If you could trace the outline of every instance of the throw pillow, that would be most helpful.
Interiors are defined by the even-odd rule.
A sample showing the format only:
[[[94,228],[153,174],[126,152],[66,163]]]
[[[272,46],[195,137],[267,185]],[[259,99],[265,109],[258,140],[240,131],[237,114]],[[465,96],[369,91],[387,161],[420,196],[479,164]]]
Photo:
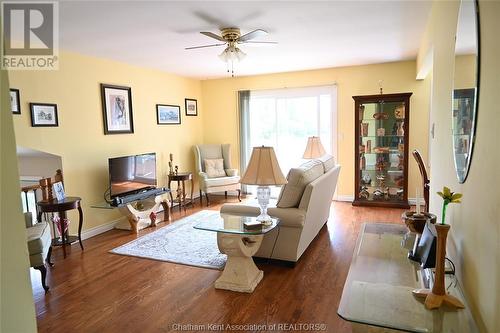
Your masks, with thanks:
[[[226,175],[223,163],[224,163],[223,159],[206,159],[204,160],[205,168],[205,173],[206,171],[208,177],[211,178],[225,177]]]

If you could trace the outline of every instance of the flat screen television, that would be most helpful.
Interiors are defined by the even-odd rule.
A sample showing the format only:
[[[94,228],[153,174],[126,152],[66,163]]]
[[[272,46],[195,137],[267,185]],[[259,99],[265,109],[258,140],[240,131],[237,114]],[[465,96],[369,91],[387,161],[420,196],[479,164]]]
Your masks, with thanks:
[[[112,198],[140,192],[151,188],[155,188],[157,184],[156,171],[156,153],[146,153],[148,154],[135,155],[112,158],[108,158],[110,186],[110,197]]]

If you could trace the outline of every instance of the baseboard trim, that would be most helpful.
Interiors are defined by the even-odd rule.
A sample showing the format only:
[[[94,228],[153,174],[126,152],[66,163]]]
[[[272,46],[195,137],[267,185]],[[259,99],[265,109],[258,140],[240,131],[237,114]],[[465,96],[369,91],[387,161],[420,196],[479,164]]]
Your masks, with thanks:
[[[354,200],[354,196],[350,195],[339,195],[337,196],[335,201],[350,202],[352,202]]]
[[[119,218],[107,223],[88,229],[82,232],[82,240],[84,240],[98,235],[108,231],[114,229],[115,225],[126,219],[127,218],[123,216]]]
[[[335,201],[347,202],[351,202],[354,200],[354,196],[350,195],[338,195]],[[408,200],[410,205],[416,205],[416,198],[409,198]],[[421,197],[420,202],[422,206],[423,204],[423,200]]]

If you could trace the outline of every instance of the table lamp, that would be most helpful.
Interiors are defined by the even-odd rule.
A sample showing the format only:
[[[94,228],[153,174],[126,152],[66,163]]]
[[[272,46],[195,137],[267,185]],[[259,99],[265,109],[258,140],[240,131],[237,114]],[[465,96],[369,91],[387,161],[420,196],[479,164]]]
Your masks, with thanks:
[[[326,154],[325,150],[321,142],[320,138],[315,136],[312,136],[308,138],[307,146],[303,155],[303,159],[314,159],[322,156]]]
[[[270,188],[271,185],[283,185],[287,183],[286,179],[283,175],[279,166],[273,147],[268,147],[262,146],[260,147],[254,147],[252,153],[251,157],[246,170],[241,180],[241,184],[254,185],[258,185],[257,192],[258,203],[260,207],[260,214],[257,218],[257,221],[266,224],[271,221],[271,217],[267,213],[267,208],[269,201],[271,191]]]

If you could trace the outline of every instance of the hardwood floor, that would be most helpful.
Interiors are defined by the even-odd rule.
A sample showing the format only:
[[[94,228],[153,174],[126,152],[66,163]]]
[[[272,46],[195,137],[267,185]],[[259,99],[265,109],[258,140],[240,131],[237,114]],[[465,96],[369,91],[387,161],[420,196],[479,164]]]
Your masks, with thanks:
[[[336,312],[360,227],[363,222],[389,222],[400,223],[400,216],[403,210],[393,209],[352,207],[350,203],[334,202],[332,206],[330,218],[294,268],[264,263],[257,264],[264,272],[264,278],[252,295],[214,289],[213,284],[219,275],[220,271],[107,253],[113,248],[155,230],[151,227],[139,232],[138,237],[126,231],[112,230],[84,241],[85,251],[73,244],[67,258],[63,259],[61,249],[56,249],[53,254],[54,267],[48,270],[49,293],[45,295],[40,283],[39,272],[31,271],[39,332],[165,332],[196,331],[194,326],[179,327],[175,325],[190,325],[229,324],[233,325],[256,324],[324,324],[327,332],[351,332],[351,325],[339,318]],[[202,209],[198,202],[186,213],[175,210],[172,222]],[[224,201],[222,196],[219,200],[214,199],[209,209],[218,210]],[[250,332],[265,332],[258,327],[248,327]],[[160,223],[156,229],[164,227],[166,223]]]

